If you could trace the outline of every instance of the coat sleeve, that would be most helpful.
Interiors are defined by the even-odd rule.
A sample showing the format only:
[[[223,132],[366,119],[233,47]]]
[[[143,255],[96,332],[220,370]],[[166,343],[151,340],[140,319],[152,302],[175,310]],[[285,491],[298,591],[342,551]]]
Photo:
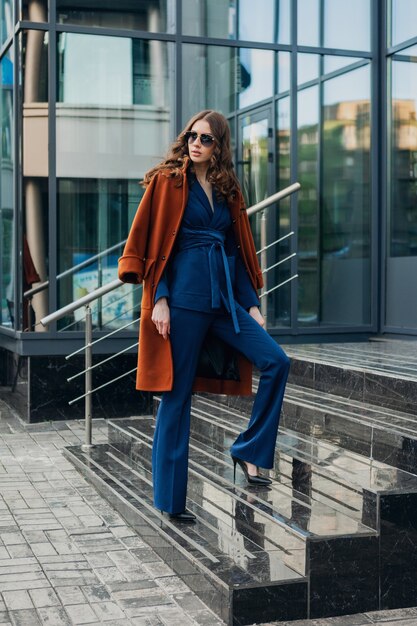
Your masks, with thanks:
[[[158,176],[156,174],[147,187],[139,205],[130,230],[124,249],[123,253],[118,262],[118,277],[122,282],[138,284],[142,282],[145,275],[147,248],[153,196]]]

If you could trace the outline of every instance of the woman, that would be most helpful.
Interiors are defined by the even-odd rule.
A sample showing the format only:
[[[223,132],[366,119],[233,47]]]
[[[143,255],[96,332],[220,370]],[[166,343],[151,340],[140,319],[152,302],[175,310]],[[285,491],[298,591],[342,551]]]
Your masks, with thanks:
[[[258,475],[258,467],[272,468],[280,412],[290,361],[283,351],[265,331],[256,289],[262,287],[262,277],[239,184],[232,166],[229,128],[226,118],[218,112],[206,110],[194,116],[173,144],[166,159],[147,173],[144,180],[146,190],[138,209],[119,266],[119,277],[123,282],[144,283],[141,313],[137,381],[137,389],[164,392],[157,414],[152,456],[152,466],[155,507],[180,521],[191,522],[196,518],[186,507],[191,398],[193,389],[218,393],[251,394],[251,362],[261,371],[258,391],[247,430],[239,435],[231,449],[235,472],[237,464],[241,467],[249,484],[270,485],[270,479]],[[238,352],[239,373],[232,367],[224,367],[218,378],[204,372],[201,376],[197,369],[202,346],[208,332]]]

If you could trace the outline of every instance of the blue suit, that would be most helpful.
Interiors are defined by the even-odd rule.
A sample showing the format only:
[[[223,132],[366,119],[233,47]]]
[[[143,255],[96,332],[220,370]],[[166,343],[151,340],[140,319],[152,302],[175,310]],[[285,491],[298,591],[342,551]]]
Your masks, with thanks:
[[[170,309],[170,333],[174,370],[174,381],[172,390],[163,394],[157,415],[152,460],[155,508],[175,514],[184,511],[187,486],[191,396],[199,355],[205,336],[209,330],[248,358],[261,372],[260,383],[247,430],[240,434],[231,449],[233,455],[261,467],[272,468],[280,413],[289,367],[289,360],[285,353],[246,311],[260,303],[240,257],[233,234],[229,209],[224,201],[219,201],[213,192],[213,212],[206,193],[195,178],[190,177],[188,201],[174,251],[168,267],[157,288],[155,301],[162,297],[168,297]]]

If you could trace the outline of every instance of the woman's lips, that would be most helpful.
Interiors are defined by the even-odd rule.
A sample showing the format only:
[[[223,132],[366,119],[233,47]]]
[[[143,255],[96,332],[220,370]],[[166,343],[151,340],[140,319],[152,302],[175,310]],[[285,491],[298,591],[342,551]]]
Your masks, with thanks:
[[[200,156],[201,154],[201,153],[197,151],[193,151],[190,153],[194,156]]]

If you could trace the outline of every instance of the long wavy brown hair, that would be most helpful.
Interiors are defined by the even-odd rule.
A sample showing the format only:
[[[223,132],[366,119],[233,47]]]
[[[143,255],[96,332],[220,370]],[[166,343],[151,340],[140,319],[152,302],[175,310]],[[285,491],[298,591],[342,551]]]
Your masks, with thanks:
[[[182,172],[185,160],[189,156],[188,145],[184,135],[187,131],[191,130],[194,124],[201,119],[208,122],[212,134],[215,139],[215,146],[207,172],[207,179],[213,186],[218,194],[224,198],[233,197],[239,189],[239,183],[233,168],[229,125],[225,117],[219,112],[212,110],[203,110],[192,117],[187,123],[177,138],[171,145],[165,159],[146,173],[142,185],[147,186],[158,172],[163,171],[170,177],[178,178],[180,186],[182,179]],[[189,168],[194,173],[192,161]]]

